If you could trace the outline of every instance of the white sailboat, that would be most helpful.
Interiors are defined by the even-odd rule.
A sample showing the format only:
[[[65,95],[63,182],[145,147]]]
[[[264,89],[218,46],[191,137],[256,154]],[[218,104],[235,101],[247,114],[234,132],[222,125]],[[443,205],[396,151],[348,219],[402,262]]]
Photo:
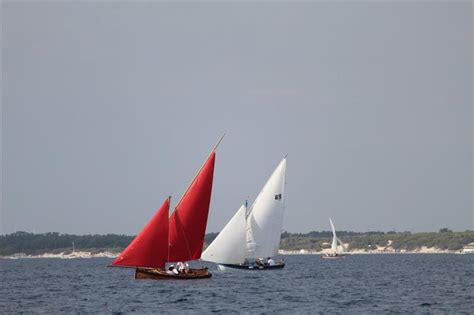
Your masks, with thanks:
[[[344,243],[337,237],[336,233],[335,226],[331,218],[329,218],[330,223],[332,231],[333,237],[331,245],[331,252],[323,254],[320,258],[339,258],[345,256],[346,254],[344,253],[346,250]]]
[[[247,203],[243,204],[214,240],[207,248],[202,255],[201,259],[217,263],[221,271],[227,268],[242,269],[252,269],[257,270],[283,268],[284,263],[254,263],[248,263],[260,257],[263,258],[274,256],[278,253],[284,212],[284,204],[285,196],[284,191],[286,167],[286,156],[279,164],[265,184],[252,205],[247,208]]]

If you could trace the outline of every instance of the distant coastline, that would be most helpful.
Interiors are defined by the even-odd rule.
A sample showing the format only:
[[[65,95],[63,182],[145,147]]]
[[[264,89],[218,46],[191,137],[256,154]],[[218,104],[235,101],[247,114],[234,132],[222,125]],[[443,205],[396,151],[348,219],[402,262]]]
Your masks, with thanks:
[[[116,258],[119,254],[119,252],[102,251],[100,252],[79,251],[75,252],[70,252],[48,253],[48,252],[36,255],[29,255],[22,253],[17,253],[5,256],[0,256],[0,259],[79,259],[102,258]],[[354,249],[347,252],[348,255],[365,255],[388,254],[474,254],[474,244],[472,244],[472,249],[466,249],[454,251],[452,250],[444,250],[432,247],[430,248],[424,246],[411,251],[403,250],[381,249],[371,250]],[[329,252],[328,250],[314,251],[304,249],[294,250],[282,250],[280,249],[278,254],[283,256],[290,255],[320,255]]]
[[[353,249],[344,253],[351,255],[355,255],[390,254],[470,254],[474,254],[474,242],[472,245],[468,245],[464,248],[460,250],[455,250],[441,249],[434,247],[428,247],[424,246],[411,250],[395,250],[391,248],[369,250],[361,249]],[[330,252],[329,250],[315,251],[301,249],[299,250],[279,250],[279,255],[319,255]],[[473,247],[472,249],[469,247]]]
[[[110,234],[104,235],[75,235],[55,233],[36,234],[24,232],[18,232],[6,235],[0,235],[0,258],[9,259],[32,258],[58,258],[62,259],[106,257],[111,258],[115,257],[130,243],[134,236]],[[447,229],[442,229],[437,233],[383,232],[367,232],[363,233],[342,231],[337,232],[347,249],[347,254],[420,254],[431,253],[435,254],[458,253],[467,253],[474,252],[474,231],[454,232]],[[315,231],[307,233],[292,233],[286,232],[282,233],[279,254],[284,255],[318,255],[329,251],[332,234],[330,231]],[[216,237],[218,233],[208,233],[205,237],[205,244],[209,244]]]
[[[43,258],[48,259],[52,258],[61,259],[94,258],[115,258],[119,253],[110,252],[110,251],[97,252],[81,251],[71,252],[49,253],[47,252],[42,254],[34,255],[28,255],[24,253],[16,253],[11,255],[5,256],[0,256],[0,259],[34,259]]]

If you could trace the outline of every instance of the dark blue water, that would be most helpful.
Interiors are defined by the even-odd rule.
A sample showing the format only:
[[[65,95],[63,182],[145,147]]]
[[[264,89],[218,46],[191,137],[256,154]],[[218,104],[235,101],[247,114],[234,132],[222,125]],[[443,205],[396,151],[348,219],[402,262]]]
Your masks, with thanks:
[[[216,270],[215,265],[209,264],[214,273],[211,279],[183,281],[134,280],[133,269],[106,268],[111,259],[73,259],[69,260],[51,259],[0,260],[0,313],[11,312],[128,312],[151,313],[175,312],[200,313],[206,312],[289,313],[338,312],[345,313],[415,312],[420,313],[474,313],[474,255],[356,255],[337,260],[323,260],[316,256],[285,256],[286,269],[274,271],[243,271],[221,272]]]

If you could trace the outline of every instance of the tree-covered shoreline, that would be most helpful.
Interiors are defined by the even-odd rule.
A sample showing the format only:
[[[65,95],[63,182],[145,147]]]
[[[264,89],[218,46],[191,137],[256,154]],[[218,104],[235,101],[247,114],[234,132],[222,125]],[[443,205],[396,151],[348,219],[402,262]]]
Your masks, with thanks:
[[[474,231],[454,232],[447,229],[442,229],[438,232],[420,232],[416,233],[406,232],[358,232],[338,231],[337,235],[344,243],[349,244],[349,250],[373,250],[379,248],[384,248],[389,246],[397,251],[412,251],[423,247],[454,251],[460,250],[467,244],[474,242]],[[332,233],[327,230],[322,232],[312,232],[304,234],[294,233],[283,233],[280,245],[280,249],[291,250],[300,249],[304,249],[312,251],[319,251],[327,247],[327,243],[331,241]]]
[[[99,235],[82,235],[62,234],[55,232],[36,234],[25,232],[17,232],[7,235],[0,235],[0,257],[20,253],[31,255],[37,255],[48,253],[72,252],[72,242],[76,250],[81,251],[100,252],[104,251],[119,252],[130,243],[134,236],[113,234]],[[447,229],[442,229],[437,233],[383,232],[374,231],[370,232],[362,232],[338,231],[337,234],[342,241],[349,244],[349,249],[366,250],[372,250],[378,247],[385,247],[389,245],[396,250],[405,250],[410,251],[424,246],[437,248],[441,250],[450,250],[454,251],[462,249],[465,245],[474,242],[474,231],[454,232]],[[303,249],[313,251],[318,251],[326,248],[332,237],[332,231],[314,231],[307,233],[295,233],[283,232],[279,249],[288,250],[298,250]],[[208,233],[205,237],[205,243],[209,244],[216,237],[218,233]]]

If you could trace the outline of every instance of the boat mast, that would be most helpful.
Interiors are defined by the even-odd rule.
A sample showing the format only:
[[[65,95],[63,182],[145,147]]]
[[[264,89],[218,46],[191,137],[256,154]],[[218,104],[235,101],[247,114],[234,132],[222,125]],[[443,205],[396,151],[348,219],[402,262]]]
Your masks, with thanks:
[[[168,252],[167,258],[167,262],[169,262],[170,258],[169,260],[170,251],[169,234],[169,230],[168,232],[168,240],[167,245],[168,249],[167,254]],[[170,195],[169,194],[168,201],[169,205],[171,204],[171,200],[172,196]],[[169,228],[169,212],[168,214],[168,230]],[[166,263],[165,266],[166,268]]]

